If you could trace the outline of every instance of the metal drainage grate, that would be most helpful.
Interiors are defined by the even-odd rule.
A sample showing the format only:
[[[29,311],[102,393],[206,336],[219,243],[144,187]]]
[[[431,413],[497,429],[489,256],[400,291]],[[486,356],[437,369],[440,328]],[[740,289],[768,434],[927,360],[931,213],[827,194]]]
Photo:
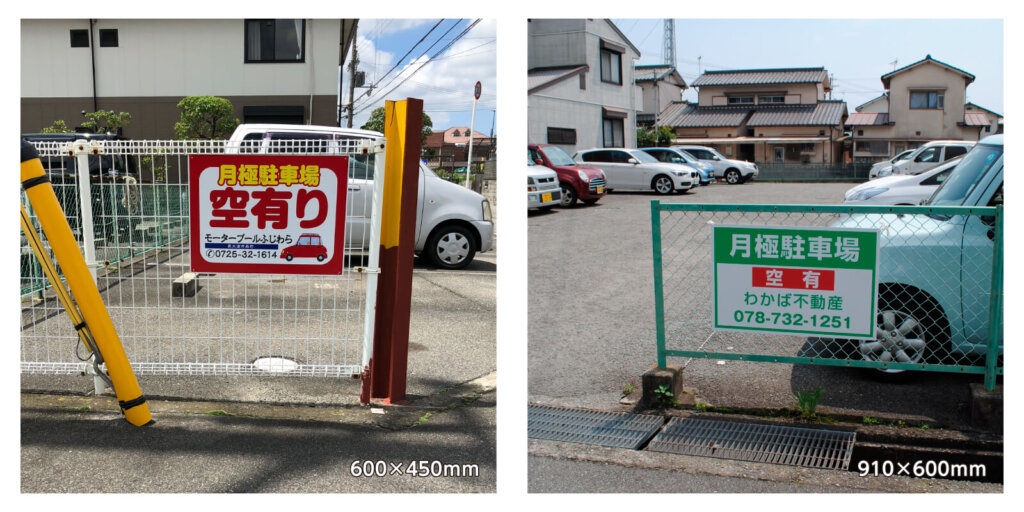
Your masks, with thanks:
[[[664,419],[659,416],[637,415],[625,413],[600,412],[530,405],[528,409],[528,437],[534,439],[582,443],[618,448],[637,449],[653,436],[664,423]]]
[[[847,470],[850,463],[855,437],[855,432],[816,429],[693,418],[673,418],[648,446],[648,450],[653,451],[741,460],[818,468]]]

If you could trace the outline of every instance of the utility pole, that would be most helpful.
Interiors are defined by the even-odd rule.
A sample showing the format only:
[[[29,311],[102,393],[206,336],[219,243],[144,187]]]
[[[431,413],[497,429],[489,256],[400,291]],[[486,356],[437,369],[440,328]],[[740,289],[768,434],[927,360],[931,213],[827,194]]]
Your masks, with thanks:
[[[349,80],[349,100],[347,108],[348,113],[347,128],[353,128],[354,106],[355,76],[358,64],[357,41],[355,37],[353,37],[352,44],[352,55],[350,63]]]

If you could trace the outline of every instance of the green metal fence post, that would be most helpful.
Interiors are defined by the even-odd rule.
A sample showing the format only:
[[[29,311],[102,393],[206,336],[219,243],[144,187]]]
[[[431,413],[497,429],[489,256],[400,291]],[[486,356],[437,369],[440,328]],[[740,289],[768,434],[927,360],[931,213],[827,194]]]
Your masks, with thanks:
[[[996,209],[994,228],[995,232],[992,277],[989,311],[989,333],[987,344],[984,385],[986,390],[990,391],[994,389],[996,382],[996,371],[998,356],[999,335],[1001,330],[1002,318],[1003,256],[1003,208],[1000,204]]]
[[[660,200],[651,200],[651,221],[655,302],[657,349],[657,363],[659,368],[665,368],[667,364],[667,358],[665,352],[664,300],[663,293],[662,258],[660,211]]]

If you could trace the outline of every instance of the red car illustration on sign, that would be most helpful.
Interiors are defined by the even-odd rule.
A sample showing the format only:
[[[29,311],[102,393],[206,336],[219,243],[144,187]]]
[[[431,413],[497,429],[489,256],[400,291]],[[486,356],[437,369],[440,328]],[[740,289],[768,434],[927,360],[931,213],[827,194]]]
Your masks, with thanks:
[[[281,253],[281,258],[291,261],[295,258],[315,258],[321,262],[325,260],[327,256],[327,248],[321,244],[321,237],[316,234],[302,234],[299,238],[297,244],[285,248]]]

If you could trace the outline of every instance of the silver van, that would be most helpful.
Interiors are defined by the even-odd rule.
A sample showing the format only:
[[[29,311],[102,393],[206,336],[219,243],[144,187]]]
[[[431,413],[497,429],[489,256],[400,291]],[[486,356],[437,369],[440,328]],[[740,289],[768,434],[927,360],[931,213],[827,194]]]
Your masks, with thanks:
[[[440,178],[420,161],[415,244],[415,252],[437,267],[448,269],[464,268],[471,263],[476,253],[490,251],[492,247],[493,229],[491,206],[487,199],[473,191]],[[225,151],[230,154],[295,152],[332,154],[340,152],[342,141],[383,137],[379,132],[327,126],[264,124],[243,124],[238,126],[228,141]],[[355,155],[350,158],[347,202],[345,244],[347,250],[368,250],[370,236],[369,221],[373,198],[373,155],[365,156]]]

